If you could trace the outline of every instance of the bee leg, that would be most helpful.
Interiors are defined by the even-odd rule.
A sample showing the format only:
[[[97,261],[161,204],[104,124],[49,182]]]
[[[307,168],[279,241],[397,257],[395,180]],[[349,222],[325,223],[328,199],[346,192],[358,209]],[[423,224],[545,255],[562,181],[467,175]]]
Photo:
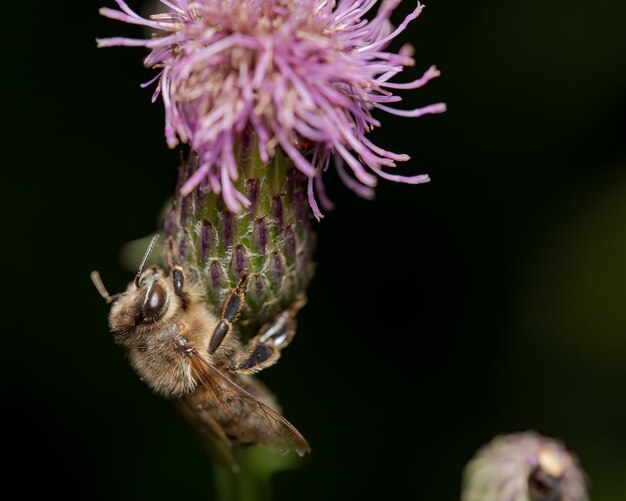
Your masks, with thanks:
[[[171,275],[173,283],[174,289],[176,295],[180,296],[183,291],[184,285],[184,275],[182,267],[178,266],[174,266],[176,267],[171,268]]]
[[[231,371],[246,374],[253,374],[274,364],[279,359],[282,349],[289,345],[295,335],[297,323],[296,318],[297,313],[306,303],[306,298],[302,297],[297,300],[286,310],[277,315],[274,319],[263,326],[255,337],[251,339],[240,362],[230,367]]]
[[[244,305],[244,286],[248,275],[246,271],[243,271],[236,287],[231,293],[223,309],[221,318],[214,330],[211,337],[208,350],[209,354],[214,354],[227,336],[232,330],[232,325],[237,319]]]
[[[169,269],[172,269],[179,266],[178,252],[174,244],[174,239],[171,235],[166,238],[166,262]]]
[[[183,291],[184,285],[184,275],[182,267],[177,263],[179,262],[176,249],[175,249],[173,236],[168,236],[166,243],[167,247],[166,256],[166,261],[172,278],[175,294],[180,296]]]

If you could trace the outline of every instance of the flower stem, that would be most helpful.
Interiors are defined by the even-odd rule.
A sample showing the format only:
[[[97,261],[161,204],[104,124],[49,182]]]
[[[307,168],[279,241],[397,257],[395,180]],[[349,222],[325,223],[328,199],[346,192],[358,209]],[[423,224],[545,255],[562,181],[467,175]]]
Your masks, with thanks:
[[[276,473],[295,468],[299,462],[295,455],[280,455],[259,447],[235,448],[234,454],[240,468],[237,474],[229,471],[218,463],[214,463],[214,479],[217,501],[272,501],[271,477]]]

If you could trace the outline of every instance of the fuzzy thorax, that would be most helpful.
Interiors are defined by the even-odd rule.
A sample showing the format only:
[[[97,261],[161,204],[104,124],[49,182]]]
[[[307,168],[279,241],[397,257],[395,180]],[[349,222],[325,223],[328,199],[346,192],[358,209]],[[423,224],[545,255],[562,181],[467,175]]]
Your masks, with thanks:
[[[131,282],[124,293],[113,304],[109,318],[110,327],[116,342],[126,348],[131,364],[140,377],[155,391],[167,397],[177,397],[193,391],[197,384],[194,372],[188,357],[181,348],[179,340],[183,340],[188,349],[194,349],[206,354],[211,334],[217,324],[217,318],[207,310],[197,287],[189,283],[182,295],[176,295],[172,282],[161,269],[154,267],[143,273],[138,283]]]

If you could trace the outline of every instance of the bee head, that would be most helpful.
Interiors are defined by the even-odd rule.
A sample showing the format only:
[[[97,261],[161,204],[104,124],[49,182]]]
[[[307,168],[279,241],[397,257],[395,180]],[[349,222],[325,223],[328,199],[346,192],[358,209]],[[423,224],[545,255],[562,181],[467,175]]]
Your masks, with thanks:
[[[128,285],[131,291],[131,295],[135,297],[134,304],[135,316],[134,321],[135,325],[154,323],[162,319],[167,309],[169,302],[169,293],[166,281],[162,270],[156,267],[151,267],[140,275],[134,284]]]
[[[107,302],[113,303],[109,317],[109,326],[118,344],[127,344],[136,335],[141,335],[153,331],[159,322],[172,316],[178,307],[177,300],[172,304],[171,298],[176,296],[175,284],[168,280],[163,270],[154,265],[144,270],[147,260],[159,235],[156,235],[151,241],[137,272],[134,281],[130,283],[125,292],[110,296],[104,287],[97,272],[92,272],[92,279],[96,287]]]
[[[155,266],[149,268],[141,273],[136,280],[130,283],[125,292],[121,293],[114,301],[109,316],[109,326],[118,344],[128,344],[135,338],[152,332],[174,315],[180,306],[180,301],[176,297],[172,283],[167,277],[163,270]]]

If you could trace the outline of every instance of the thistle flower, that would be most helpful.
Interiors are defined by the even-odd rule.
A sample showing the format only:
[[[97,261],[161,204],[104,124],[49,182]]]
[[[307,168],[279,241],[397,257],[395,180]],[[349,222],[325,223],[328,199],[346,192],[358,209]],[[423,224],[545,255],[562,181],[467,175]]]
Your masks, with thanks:
[[[588,501],[584,475],[575,456],[568,452],[561,443],[533,432],[526,432],[497,437],[481,449],[465,468],[462,501]]]
[[[404,183],[417,184],[429,181],[428,175],[400,176],[385,171],[410,157],[384,150],[368,139],[366,134],[381,123],[371,114],[375,108],[407,118],[445,111],[445,105],[440,103],[410,110],[400,110],[388,105],[402,101],[393,91],[420,88],[440,73],[432,66],[419,79],[405,83],[394,83],[389,81],[406,67],[414,64],[412,47],[405,45],[397,54],[384,50],[424,8],[420,3],[394,30],[389,18],[401,0],[384,0],[370,20],[364,17],[378,2],[373,0],[160,0],[167,8],[167,12],[142,18],[122,0],[116,0],[120,10],[101,8],[100,13],[107,17],[156,30],[157,34],[150,39],[109,38],[98,40],[98,46],[143,46],[151,50],[145,61],[146,67],[157,68],[159,72],[146,86],[158,80],[153,100],[161,94],[165,109],[165,135],[169,146],[173,148],[180,142],[187,144],[198,154],[197,167],[180,188],[182,195],[188,195],[197,187],[220,194],[230,212],[237,212],[253,203],[249,196],[234,186],[240,175],[236,160],[239,138],[245,133],[255,135],[260,161],[268,164],[280,148],[307,179],[307,199],[316,218],[323,217],[316,198],[327,210],[333,206],[324,193],[322,174],[332,163],[347,186],[362,197],[372,198],[378,177]]]

